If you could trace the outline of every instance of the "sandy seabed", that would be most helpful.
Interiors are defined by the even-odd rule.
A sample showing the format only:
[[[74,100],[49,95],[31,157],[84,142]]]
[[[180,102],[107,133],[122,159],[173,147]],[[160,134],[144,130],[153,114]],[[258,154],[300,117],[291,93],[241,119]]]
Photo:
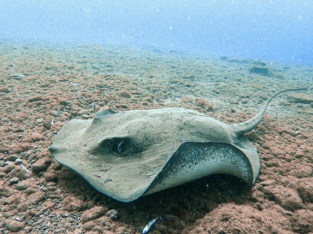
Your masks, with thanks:
[[[72,118],[92,118],[96,112],[109,108],[118,111],[167,107],[182,107],[196,110],[228,123],[238,123],[251,118],[263,105],[266,99],[275,92],[286,88],[313,87],[313,68],[308,67],[266,63],[261,61],[225,58],[203,58],[172,52],[151,51],[95,45],[89,46],[64,46],[24,44],[15,45],[3,41],[0,45],[0,187],[0,233],[141,233],[144,226],[151,220],[160,215],[165,219],[156,223],[149,233],[220,233],[313,233],[313,98],[312,91],[295,92],[282,94],[273,100],[261,124],[247,135],[258,149],[261,157],[261,172],[256,184],[251,188],[237,178],[225,175],[209,176],[187,184],[146,196],[130,203],[120,203],[98,192],[76,173],[56,162],[48,150],[57,132]]]

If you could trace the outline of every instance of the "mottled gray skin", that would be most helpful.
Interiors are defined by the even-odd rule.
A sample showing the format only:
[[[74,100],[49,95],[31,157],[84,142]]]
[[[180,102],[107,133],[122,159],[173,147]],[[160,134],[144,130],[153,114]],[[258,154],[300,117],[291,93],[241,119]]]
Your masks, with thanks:
[[[260,162],[257,150],[244,134],[255,128],[262,119],[268,105],[273,98],[283,92],[298,90],[298,89],[280,91],[270,98],[264,107],[255,117],[243,123],[230,125],[195,111],[181,108],[169,108],[150,110],[138,110],[116,113],[110,110],[100,112],[92,119],[87,120],[73,119],[63,127],[53,141],[53,145],[49,148],[56,160],[62,164],[74,170],[82,176],[97,190],[117,200],[125,202],[133,201],[141,196],[179,185],[212,174],[227,174],[235,176],[241,179],[251,186],[256,182],[260,169]]]

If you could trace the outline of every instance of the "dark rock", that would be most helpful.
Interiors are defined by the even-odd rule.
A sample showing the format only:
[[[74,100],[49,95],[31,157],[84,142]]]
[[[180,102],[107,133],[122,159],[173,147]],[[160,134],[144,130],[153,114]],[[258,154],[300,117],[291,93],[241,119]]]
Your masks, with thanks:
[[[21,182],[17,184],[16,184],[15,188],[20,191],[23,190],[28,189],[26,188],[30,187],[29,182],[26,180]]]
[[[312,233],[313,231],[313,221],[312,223],[313,217],[313,211],[307,210],[300,210],[295,212],[291,219],[292,228],[294,232],[299,233]]]
[[[272,185],[264,187],[265,191],[264,189],[265,194],[272,198],[275,201],[285,209],[289,210],[290,211],[294,211],[298,209],[302,209],[303,207],[303,203],[296,190],[286,187],[280,185],[276,186],[275,185]]]
[[[51,160],[46,158],[42,158],[40,159],[32,165],[32,169],[34,173],[35,172],[37,173],[45,170],[50,166],[51,162]]]
[[[0,92],[7,93],[11,92],[10,91],[9,89],[5,87],[1,87],[0,90]]]
[[[9,231],[13,232],[17,232],[23,229],[24,229],[25,225],[26,224],[22,221],[12,220],[10,220],[6,222],[6,226]]]
[[[19,156],[13,155],[9,155],[11,156],[7,156],[3,159],[6,161],[10,161],[14,162],[18,157]]]
[[[27,199],[28,199],[29,203],[33,204],[37,204],[42,201],[43,201],[45,197],[45,193],[41,191],[38,191],[34,193],[30,195],[29,195]]]
[[[56,182],[58,179],[57,175],[54,173],[48,172],[47,171],[44,175],[46,181],[49,182]]]
[[[11,172],[15,167],[15,166],[10,163],[11,164],[4,164],[6,165],[2,168],[2,172],[6,173],[7,174]]]
[[[30,173],[29,175],[21,166],[17,166],[19,167],[15,167],[10,174],[10,175],[14,175],[16,177],[20,180],[24,180],[30,177]]]
[[[16,184],[20,181],[19,180],[17,177],[14,177],[10,179],[9,182],[11,185]]]
[[[250,71],[248,72],[261,75],[271,77],[273,75],[269,68],[257,66],[254,66],[248,70]]]
[[[35,96],[34,96],[28,99],[28,102],[35,102],[43,100],[43,98],[41,96],[37,95]]]
[[[305,94],[294,94],[290,96],[289,95],[289,100],[294,103],[298,103],[307,104],[313,103],[313,97]]]
[[[45,139],[45,136],[42,134],[38,132],[33,132],[29,137],[29,141],[33,142],[43,140]]]
[[[96,219],[103,215],[105,211],[105,208],[101,206],[94,206],[94,207],[88,210],[84,211],[83,215],[82,213],[82,218],[83,222],[88,222],[88,221]]]
[[[129,91],[125,90],[121,92],[119,96],[122,97],[126,98],[130,98],[131,97],[131,93]]]

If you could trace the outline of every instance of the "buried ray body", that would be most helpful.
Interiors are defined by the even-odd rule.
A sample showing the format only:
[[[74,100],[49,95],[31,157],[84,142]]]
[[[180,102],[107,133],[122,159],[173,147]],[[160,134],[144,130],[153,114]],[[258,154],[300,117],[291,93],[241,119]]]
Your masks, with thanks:
[[[235,176],[241,179],[251,186],[256,182],[260,169],[260,161],[257,150],[244,134],[255,128],[262,119],[268,105],[273,98],[283,92],[299,90],[302,89],[293,89],[279,92],[272,96],[261,111],[251,119],[243,123],[228,125],[213,118],[192,110],[180,108],[169,108],[149,110],[136,110],[117,113],[109,110],[98,113],[93,119],[86,120],[72,119],[63,127],[53,141],[53,145],[49,148],[56,160],[62,164],[74,170],[82,176],[97,190],[117,200],[125,202],[133,201],[141,196],[169,188],[212,174],[227,174]]]

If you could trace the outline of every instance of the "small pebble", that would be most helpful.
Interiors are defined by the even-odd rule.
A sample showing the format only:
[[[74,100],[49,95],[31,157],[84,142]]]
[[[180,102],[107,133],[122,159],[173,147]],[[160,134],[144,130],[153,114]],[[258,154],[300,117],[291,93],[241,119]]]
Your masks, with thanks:
[[[15,161],[15,164],[18,165],[22,164],[24,162],[22,160],[17,158]]]
[[[79,110],[79,114],[84,115],[85,114],[89,114],[90,112],[90,110],[88,109],[84,109],[80,111]]]
[[[118,217],[118,213],[117,210],[113,209],[111,210],[109,210],[106,214],[109,218],[114,219],[116,219]]]
[[[30,155],[29,153],[25,152],[23,152],[22,154],[23,158],[24,156],[27,160]]]
[[[55,110],[51,111],[51,114],[56,117],[57,116],[59,115],[59,112]]]
[[[20,73],[16,74],[12,74],[8,76],[10,79],[22,80],[23,76],[24,77],[26,76]]]
[[[263,187],[268,186],[274,184],[275,184],[276,181],[272,179],[270,179],[268,180],[262,181],[261,184]]]
[[[62,213],[61,216],[62,218],[66,218],[70,215],[67,213]]]
[[[46,185],[47,187],[56,186],[56,183],[54,182],[48,182]]]
[[[283,214],[288,216],[292,216],[292,212],[288,211],[284,211]]]
[[[17,184],[19,181],[20,180],[16,177],[14,177],[9,180],[10,185]]]
[[[37,124],[38,123],[42,123],[43,122],[43,118],[38,118],[40,119],[36,119]]]

